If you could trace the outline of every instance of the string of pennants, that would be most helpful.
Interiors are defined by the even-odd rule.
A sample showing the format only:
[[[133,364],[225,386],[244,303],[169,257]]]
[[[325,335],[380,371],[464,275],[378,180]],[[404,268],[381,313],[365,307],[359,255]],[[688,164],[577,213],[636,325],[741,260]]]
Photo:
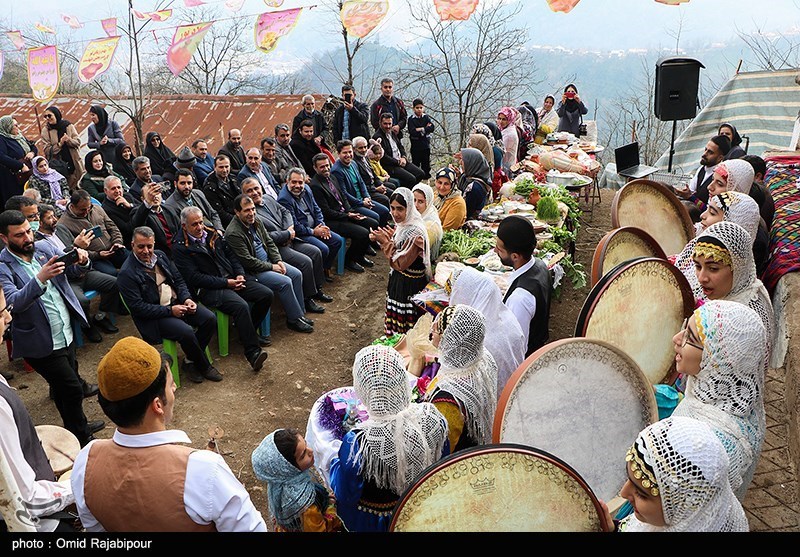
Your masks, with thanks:
[[[27,56],[28,80],[35,100],[46,104],[56,94],[61,80],[57,45],[48,45],[28,49]],[[117,17],[98,20],[106,36],[88,41],[78,66],[78,79],[84,83],[90,83],[109,69],[121,37],[117,31]],[[344,0],[340,14],[341,20],[350,37],[364,38],[377,28],[389,12],[389,0]],[[289,34],[296,25],[303,9],[316,7],[316,5],[261,13],[254,22],[254,40],[256,48],[265,53],[274,52],[280,38]],[[215,21],[177,25],[166,55],[168,68],[176,76],[185,69],[205,36]],[[476,10],[480,0],[433,0],[434,7],[441,21],[467,21]],[[173,16],[172,8],[150,12],[132,11],[133,18],[140,21],[166,22]],[[183,0],[184,6],[188,8],[223,2],[228,11],[239,12],[245,0],[221,0],[214,2],[203,0]],[[552,12],[569,13],[581,0],[546,0]],[[23,50],[26,45],[21,30],[5,32],[17,51]],[[73,30],[83,28],[86,24],[73,15],[61,14],[62,21]],[[34,26],[39,32],[56,35],[56,30],[38,21]],[[263,0],[269,8],[280,8],[285,0]],[[663,4],[676,5],[690,0],[654,0]],[[3,75],[4,55],[0,50],[0,79]]]

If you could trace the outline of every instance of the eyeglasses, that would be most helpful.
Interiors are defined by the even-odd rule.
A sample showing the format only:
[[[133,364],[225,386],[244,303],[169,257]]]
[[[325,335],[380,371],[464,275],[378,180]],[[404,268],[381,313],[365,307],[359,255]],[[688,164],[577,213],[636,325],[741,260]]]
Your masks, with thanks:
[[[704,350],[703,346],[689,341],[689,333],[690,331],[688,326],[689,318],[687,317],[683,322],[681,330],[683,334],[681,347],[685,347],[687,344],[700,350]]]
[[[1,310],[0,311],[0,317],[6,311],[8,311],[10,314],[14,307],[14,304],[8,304]]]

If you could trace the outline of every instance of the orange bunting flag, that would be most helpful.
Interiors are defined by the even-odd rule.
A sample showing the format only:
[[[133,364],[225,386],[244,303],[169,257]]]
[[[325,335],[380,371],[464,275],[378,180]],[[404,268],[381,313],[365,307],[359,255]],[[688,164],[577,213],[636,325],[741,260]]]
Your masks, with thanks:
[[[84,83],[89,83],[109,69],[119,41],[121,37],[117,36],[109,38],[92,40],[88,44],[79,63],[78,74],[79,80]]]
[[[77,17],[70,15],[65,14],[61,14],[62,19],[70,28],[74,29],[78,29],[84,27],[84,24],[79,21]]]
[[[60,72],[58,60],[58,51],[56,46],[52,45],[29,49],[27,61],[29,86],[31,88],[34,99],[42,103],[47,102],[54,97],[58,89],[60,82]]]
[[[225,7],[234,12],[238,12],[243,6],[244,0],[226,0]]]
[[[186,68],[206,33],[214,23],[212,22],[182,25],[176,28],[172,43],[167,52],[167,63],[171,72],[176,76]]]
[[[667,5],[679,5],[683,3],[690,1],[688,0],[655,0],[656,2],[661,3]]]
[[[55,30],[38,22],[35,24],[35,28],[41,32],[52,34],[55,34]]]
[[[264,0],[264,3],[269,7],[279,7],[283,5],[284,1],[285,0]]]
[[[202,0],[184,0],[184,4],[187,8],[200,6],[205,4],[206,3]]]
[[[167,20],[172,14],[172,9],[163,10],[154,12],[142,12],[135,10],[131,10],[135,18],[141,21],[145,21],[150,20],[157,22],[162,22]]]
[[[390,3],[386,0],[346,0],[342,5],[340,15],[342,23],[347,31],[348,35],[360,38],[364,38],[376,28],[384,18],[388,12]]]
[[[114,17],[101,20],[101,24],[105,32],[108,37],[113,37],[118,36],[117,29],[117,19]]]
[[[8,31],[6,34],[9,39],[14,45],[17,50],[21,50],[25,47],[25,43],[21,32],[17,30],[18,31]]]
[[[288,34],[295,26],[303,8],[295,8],[283,11],[263,13],[257,19],[254,27],[255,43],[257,48],[263,52],[268,53],[275,49],[279,38]]]
[[[467,21],[478,6],[479,0],[434,0],[434,4],[437,12],[440,17],[441,21],[454,20]]]
[[[568,13],[578,4],[580,0],[547,0],[548,5],[553,12],[559,12]]]

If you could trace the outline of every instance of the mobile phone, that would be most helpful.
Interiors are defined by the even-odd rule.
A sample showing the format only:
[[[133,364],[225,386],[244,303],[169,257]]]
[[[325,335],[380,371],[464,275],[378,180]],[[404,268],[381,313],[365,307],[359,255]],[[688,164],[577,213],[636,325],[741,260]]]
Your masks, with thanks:
[[[575,92],[569,91],[565,93],[565,96],[570,99],[574,98],[576,94]]]
[[[352,93],[345,93],[344,95],[344,99],[347,103],[351,103],[352,101]]]
[[[78,254],[77,250],[73,249],[64,253],[64,254],[57,258],[56,262],[64,263],[66,267],[74,264],[78,261]]]
[[[93,233],[95,238],[98,238],[102,236],[102,228],[100,225],[96,225],[98,226],[95,226],[90,229],[86,229],[85,232],[87,232],[91,230]]]

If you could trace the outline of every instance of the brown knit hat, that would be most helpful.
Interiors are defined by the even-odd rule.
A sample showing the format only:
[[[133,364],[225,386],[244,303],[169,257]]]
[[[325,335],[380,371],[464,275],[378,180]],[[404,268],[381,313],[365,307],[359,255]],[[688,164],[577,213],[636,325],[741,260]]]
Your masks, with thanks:
[[[162,366],[161,356],[157,350],[138,337],[128,336],[118,341],[99,362],[97,372],[99,391],[105,399],[114,402],[130,398],[141,393],[154,382],[159,373]]]

